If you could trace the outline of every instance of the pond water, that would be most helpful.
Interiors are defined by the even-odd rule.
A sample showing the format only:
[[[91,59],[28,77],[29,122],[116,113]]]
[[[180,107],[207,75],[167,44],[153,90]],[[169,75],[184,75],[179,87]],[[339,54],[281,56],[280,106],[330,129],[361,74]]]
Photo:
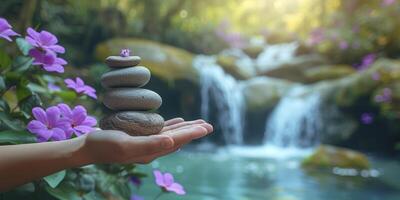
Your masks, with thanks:
[[[312,151],[311,150],[283,149],[268,147],[225,147],[212,152],[204,152],[185,150],[157,160],[147,166],[141,166],[141,170],[150,173],[154,168],[173,173],[176,180],[184,185],[187,195],[181,197],[173,194],[163,195],[160,200],[256,200],[343,200],[379,200],[391,200],[400,199],[400,178],[397,174],[400,170],[400,162],[393,159],[379,159],[371,157],[372,169],[362,172],[337,168],[331,171],[309,172],[303,170],[300,165],[301,159]],[[144,179],[144,184],[138,192],[147,199],[152,199],[161,191],[155,185],[152,176]]]

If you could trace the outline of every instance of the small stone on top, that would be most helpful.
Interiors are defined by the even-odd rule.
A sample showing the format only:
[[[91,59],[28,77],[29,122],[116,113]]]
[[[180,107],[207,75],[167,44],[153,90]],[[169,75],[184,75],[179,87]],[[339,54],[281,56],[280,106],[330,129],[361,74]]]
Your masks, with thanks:
[[[122,49],[120,53],[120,56],[123,57],[129,57],[131,52],[131,50],[129,49]]]

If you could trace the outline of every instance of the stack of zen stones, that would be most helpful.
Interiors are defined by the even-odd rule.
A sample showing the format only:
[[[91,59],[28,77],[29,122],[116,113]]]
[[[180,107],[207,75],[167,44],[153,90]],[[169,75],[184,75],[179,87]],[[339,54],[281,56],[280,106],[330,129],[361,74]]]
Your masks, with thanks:
[[[145,67],[137,65],[141,62],[141,58],[137,56],[130,56],[130,51],[127,49],[122,49],[120,56],[109,56],[105,62],[111,69],[110,71],[104,74],[101,78],[102,85],[106,90],[103,101],[103,104],[114,112],[114,113],[104,118],[100,122],[100,127],[104,130],[120,130],[134,136],[140,136],[158,134],[164,126],[164,119],[154,111],[160,107],[162,103],[161,97],[156,93],[150,90],[141,88],[149,82],[151,75],[150,71]]]

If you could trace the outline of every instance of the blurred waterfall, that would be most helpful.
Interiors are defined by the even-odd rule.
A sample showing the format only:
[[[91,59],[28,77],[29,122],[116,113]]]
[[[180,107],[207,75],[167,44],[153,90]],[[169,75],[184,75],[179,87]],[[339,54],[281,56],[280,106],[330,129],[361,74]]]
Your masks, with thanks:
[[[263,71],[273,69],[293,59],[296,55],[296,51],[299,46],[300,45],[296,42],[290,42],[292,43],[287,43],[270,45],[266,45],[263,50],[258,56],[255,61],[258,71],[262,72]]]
[[[221,127],[224,139],[227,144],[242,144],[243,140],[244,106],[244,101],[241,84],[230,75],[224,72],[220,66],[216,64],[216,58],[212,56],[205,56],[199,55],[194,59],[193,64],[195,68],[199,71],[201,88],[201,110],[202,118],[209,120],[211,115],[213,116],[217,116],[217,120]],[[211,102],[215,104],[217,110],[211,110],[210,108]]]
[[[283,147],[310,147],[319,142],[318,134],[322,132],[323,127],[322,126],[324,117],[321,109],[322,97],[318,90],[314,91],[312,86],[298,85],[292,88],[280,101],[267,121],[266,126],[265,139],[266,137],[266,144]]]

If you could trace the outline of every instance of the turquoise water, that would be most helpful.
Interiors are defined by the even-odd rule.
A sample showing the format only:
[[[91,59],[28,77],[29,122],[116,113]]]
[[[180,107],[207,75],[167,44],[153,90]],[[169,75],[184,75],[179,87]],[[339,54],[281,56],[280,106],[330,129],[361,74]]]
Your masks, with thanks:
[[[212,152],[198,152],[186,150],[157,160],[147,166],[141,166],[141,170],[150,173],[153,168],[173,173],[176,180],[183,184],[188,194],[182,197],[171,194],[163,195],[159,200],[267,200],[359,200],[383,200],[391,200],[400,199],[400,162],[395,160],[370,158],[372,162],[372,170],[366,171],[359,171],[340,169],[322,172],[307,172],[301,169],[300,164],[301,159],[309,153],[309,151],[289,150],[262,148],[251,148],[240,147],[236,148],[225,148]],[[144,179],[144,184],[138,192],[147,199],[153,199],[160,191],[155,185],[152,176]]]

